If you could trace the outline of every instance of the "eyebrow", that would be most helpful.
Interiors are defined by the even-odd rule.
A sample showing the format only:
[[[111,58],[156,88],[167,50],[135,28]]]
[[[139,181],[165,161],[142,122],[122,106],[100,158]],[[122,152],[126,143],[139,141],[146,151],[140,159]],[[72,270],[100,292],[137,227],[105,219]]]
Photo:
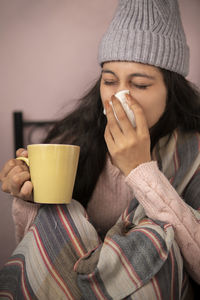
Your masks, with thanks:
[[[140,77],[147,78],[153,80],[155,79],[155,77],[144,73],[133,73],[128,76],[130,77]],[[103,68],[101,73],[106,73],[111,74],[117,77],[117,76],[113,71],[105,69],[104,70]]]

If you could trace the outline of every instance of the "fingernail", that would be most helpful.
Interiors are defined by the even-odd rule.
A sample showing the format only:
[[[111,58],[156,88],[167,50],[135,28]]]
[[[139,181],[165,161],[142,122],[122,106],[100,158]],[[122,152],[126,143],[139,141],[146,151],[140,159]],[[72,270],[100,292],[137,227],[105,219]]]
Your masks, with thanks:
[[[131,102],[130,98],[128,94],[124,95],[126,96],[126,101],[129,106],[131,103]]]
[[[110,101],[107,100],[105,103],[106,110],[107,109],[109,109],[110,105]]]
[[[26,150],[21,153],[22,156],[26,156],[27,155],[27,151]]]

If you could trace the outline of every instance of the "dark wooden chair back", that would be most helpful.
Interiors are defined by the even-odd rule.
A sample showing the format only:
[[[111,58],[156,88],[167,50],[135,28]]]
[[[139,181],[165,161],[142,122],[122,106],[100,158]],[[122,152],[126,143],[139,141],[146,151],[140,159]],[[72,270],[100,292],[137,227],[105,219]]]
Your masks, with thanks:
[[[17,149],[26,147],[28,144],[41,143],[44,139],[47,133],[52,126],[55,122],[56,121],[47,121],[41,120],[35,121],[29,121],[25,119],[24,120],[23,112],[21,111],[14,111],[13,114],[14,139],[14,152],[15,154]]]

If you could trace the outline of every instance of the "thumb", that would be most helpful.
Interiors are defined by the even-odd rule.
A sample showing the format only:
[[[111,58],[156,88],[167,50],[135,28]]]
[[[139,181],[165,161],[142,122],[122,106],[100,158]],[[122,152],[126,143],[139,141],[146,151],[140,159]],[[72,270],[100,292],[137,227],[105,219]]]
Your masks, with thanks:
[[[16,156],[18,157],[23,156],[24,157],[28,157],[28,151],[27,150],[23,148],[19,148],[16,152]]]

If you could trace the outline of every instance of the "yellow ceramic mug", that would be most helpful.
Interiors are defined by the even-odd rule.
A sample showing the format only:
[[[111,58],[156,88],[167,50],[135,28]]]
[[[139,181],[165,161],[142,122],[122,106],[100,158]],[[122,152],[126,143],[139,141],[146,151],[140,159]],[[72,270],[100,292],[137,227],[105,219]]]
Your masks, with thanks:
[[[71,145],[49,144],[35,144],[31,145],[28,145],[28,158],[20,157],[16,158],[26,162],[30,169],[31,180],[33,185],[33,194],[34,202],[39,203],[53,204],[64,203],[68,203],[71,201],[77,169],[79,157],[80,150],[80,146]]]

